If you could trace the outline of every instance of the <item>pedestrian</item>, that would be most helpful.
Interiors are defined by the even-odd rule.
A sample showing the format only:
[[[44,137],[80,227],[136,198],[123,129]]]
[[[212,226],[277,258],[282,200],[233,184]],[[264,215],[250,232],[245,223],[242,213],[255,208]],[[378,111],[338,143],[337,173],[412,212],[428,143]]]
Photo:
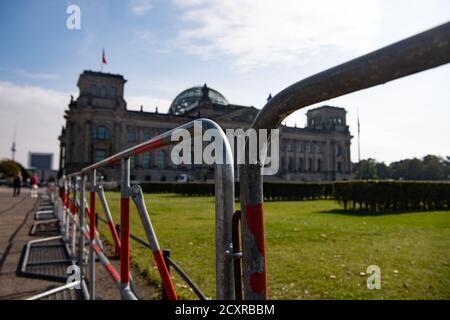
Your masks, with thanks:
[[[39,181],[37,176],[34,172],[31,178],[30,178],[31,196],[33,198],[37,198],[38,196],[38,185]]]
[[[21,195],[20,194],[22,183],[22,176],[20,171],[19,171],[14,178],[13,183],[13,197]]]

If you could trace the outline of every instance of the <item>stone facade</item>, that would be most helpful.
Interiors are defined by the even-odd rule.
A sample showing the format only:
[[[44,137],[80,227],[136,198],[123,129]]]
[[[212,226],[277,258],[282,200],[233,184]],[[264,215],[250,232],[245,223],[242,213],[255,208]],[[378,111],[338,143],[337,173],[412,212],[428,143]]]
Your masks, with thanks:
[[[258,112],[256,108],[229,103],[219,92],[205,86],[192,88],[184,91],[176,97],[168,113],[136,111],[128,110],[124,95],[124,86],[126,82],[123,76],[90,71],[83,71],[77,84],[80,91],[77,99],[72,98],[65,115],[66,123],[59,138],[61,151],[60,164],[61,172],[69,173],[77,171],[86,166],[173,128],[198,118],[209,118],[217,122],[224,130],[230,128],[248,129]],[[277,175],[264,178],[268,180],[303,181],[326,181],[347,179],[351,178],[350,144],[352,139],[346,121],[346,111],[342,108],[324,106],[307,111],[307,126],[303,128],[280,126],[280,169]],[[177,175],[185,174],[196,180],[208,180],[213,178],[213,169],[205,167],[175,166],[170,162],[170,148],[164,148],[138,156],[131,161],[132,171],[132,180],[143,181],[174,181]],[[119,171],[113,167],[100,170],[100,174],[107,180],[117,180]]]

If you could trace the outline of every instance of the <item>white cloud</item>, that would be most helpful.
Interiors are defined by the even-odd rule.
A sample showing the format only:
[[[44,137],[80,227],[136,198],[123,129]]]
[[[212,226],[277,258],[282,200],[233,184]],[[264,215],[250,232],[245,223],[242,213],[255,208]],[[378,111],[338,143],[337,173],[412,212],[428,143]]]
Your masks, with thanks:
[[[140,16],[145,15],[148,11],[152,9],[152,1],[150,0],[133,0],[131,6],[131,11],[136,15]]]
[[[202,0],[174,1],[175,5],[180,9],[184,25],[178,36],[178,41],[189,53],[199,55],[204,58],[223,55],[233,58],[237,67],[242,71],[275,63],[282,63],[286,64],[303,62],[323,48],[336,49],[342,51],[350,50],[359,53],[372,48],[379,32],[381,13],[375,0],[360,1],[356,0],[344,0],[340,1],[324,0],[309,1],[305,0],[260,0],[256,1],[240,0],[212,1]]]
[[[70,93],[51,90],[36,86],[24,85],[20,85],[10,82],[0,81],[0,159],[11,157],[10,149],[12,142],[15,126],[17,131],[17,148],[16,159],[27,167],[28,152],[32,151],[37,152],[49,152],[54,153],[54,160],[53,167],[57,168],[59,156],[59,146],[58,137],[61,131],[61,127],[65,124],[63,116],[70,99]],[[172,100],[152,96],[142,95],[126,97],[128,108],[134,110],[139,110],[142,104],[144,107],[144,111],[154,111],[157,106],[160,113],[167,112]]]
[[[50,90],[35,86],[19,85],[9,82],[0,81],[0,158],[10,157],[10,150],[15,126],[17,130],[17,150],[16,159],[26,166],[27,166],[28,151],[43,152],[50,152],[54,153],[54,161],[53,165],[56,169],[59,155],[59,144],[57,139],[63,124],[63,113],[69,101],[69,94],[61,92]]]
[[[146,41],[151,43],[155,41],[155,36],[153,32],[149,30],[148,30],[136,29],[138,30],[133,30],[133,33],[136,40],[141,41]]]
[[[54,80],[59,79],[62,77],[60,75],[47,73],[39,73],[31,72],[27,70],[23,69],[18,69],[14,70],[14,72],[21,76],[28,78],[34,79],[45,80]]]

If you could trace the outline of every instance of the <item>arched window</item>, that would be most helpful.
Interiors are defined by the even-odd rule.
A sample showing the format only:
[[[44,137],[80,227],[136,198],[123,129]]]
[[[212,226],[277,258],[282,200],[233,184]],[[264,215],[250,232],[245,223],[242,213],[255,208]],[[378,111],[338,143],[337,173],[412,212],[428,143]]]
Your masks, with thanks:
[[[116,89],[113,87],[109,87],[108,93],[109,97],[114,98],[116,97]]]
[[[144,153],[142,157],[142,165],[144,169],[148,169],[151,168],[151,153],[149,152],[145,153]]]
[[[99,140],[103,140],[108,139],[110,138],[110,134],[108,128],[107,128],[103,126],[99,126],[95,128],[94,134],[94,138]]]
[[[98,95],[97,94],[97,88],[96,84],[92,84],[90,87],[90,93],[94,96]]]
[[[163,150],[159,150],[157,156],[157,165],[159,169],[165,168],[165,157],[166,155],[164,151]]]
[[[340,145],[336,145],[336,156],[340,156],[342,153],[342,149]]]
[[[104,86],[100,86],[99,92],[99,96],[102,97],[106,97],[107,91],[107,87],[103,85]]]

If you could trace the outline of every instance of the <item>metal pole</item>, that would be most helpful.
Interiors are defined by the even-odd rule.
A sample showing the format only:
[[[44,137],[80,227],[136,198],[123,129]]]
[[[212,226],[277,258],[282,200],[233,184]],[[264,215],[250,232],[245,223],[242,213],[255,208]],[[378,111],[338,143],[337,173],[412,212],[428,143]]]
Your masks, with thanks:
[[[251,127],[255,129],[276,129],[288,115],[304,107],[350,93],[378,85],[419,72],[439,66],[450,62],[450,22],[442,25],[340,65],[312,76],[296,83],[283,90],[270,100],[258,114]],[[244,299],[267,299],[267,289],[264,228],[263,215],[263,195],[261,170],[263,165],[260,159],[258,164],[249,164],[240,166],[242,227],[243,233],[243,257]]]
[[[215,171],[215,206],[216,260],[216,299],[235,300],[233,257],[232,236],[232,218],[234,211],[234,172],[233,155],[228,140],[223,131],[223,130],[214,126],[220,134],[223,144],[223,155],[222,164],[217,164]],[[206,129],[213,124],[207,122],[203,124]]]
[[[163,249],[162,253],[164,260],[165,264],[167,267],[167,271],[170,276],[170,266],[168,258],[170,258],[170,249]],[[164,286],[162,286],[162,300],[168,300],[168,296],[165,289],[164,290]]]
[[[157,239],[156,235],[146,208],[141,187],[138,185],[134,185],[130,191],[133,201],[135,204],[137,209],[149,243],[159,272],[162,280],[163,286],[169,300],[177,300],[177,296],[171,279],[169,273],[168,269]]]
[[[235,255],[241,254],[240,249],[240,230],[239,226],[241,217],[241,213],[238,209],[233,215],[232,221],[233,235],[233,251]],[[241,271],[241,260],[242,256],[234,258],[234,269],[235,291],[235,296],[236,300],[242,300],[242,283],[241,276],[242,278]]]
[[[130,158],[125,158],[121,160],[121,202],[120,204],[121,222],[120,243],[121,241],[120,263],[121,285],[121,289],[122,297],[125,299],[124,293],[128,293],[131,292],[130,287],[130,239],[129,212],[129,206],[130,172]]]
[[[77,177],[76,175],[73,179],[73,193],[71,205],[71,212],[73,220],[72,223],[72,237],[71,248],[71,252],[73,259],[76,259],[76,234],[77,230],[76,219],[76,209],[77,189]]]
[[[103,210],[106,220],[114,241],[116,255],[120,255],[120,246],[119,233],[116,228],[108,205],[104,191],[104,189],[102,185],[100,185],[96,187],[100,202],[102,206]]]
[[[70,241],[69,236],[70,216],[70,205],[69,207],[70,199],[70,195],[71,179],[69,178],[65,178],[65,182],[67,187],[67,193],[65,199],[64,211],[65,219],[65,225],[64,223],[65,231],[65,239],[68,243]]]
[[[84,251],[85,243],[84,238],[85,216],[85,201],[84,203],[85,191],[86,177],[83,173],[81,176],[80,189],[80,209],[78,213],[79,217],[79,232],[78,237],[79,235],[78,242],[78,264],[80,271],[80,280],[83,284],[85,278],[84,273]]]
[[[95,244],[96,232],[96,210],[95,201],[96,201],[95,197],[96,175],[96,170],[91,171],[90,201],[90,206],[89,210],[90,214],[90,243]],[[95,253],[92,245],[89,248],[89,291],[91,299],[95,301]]]

